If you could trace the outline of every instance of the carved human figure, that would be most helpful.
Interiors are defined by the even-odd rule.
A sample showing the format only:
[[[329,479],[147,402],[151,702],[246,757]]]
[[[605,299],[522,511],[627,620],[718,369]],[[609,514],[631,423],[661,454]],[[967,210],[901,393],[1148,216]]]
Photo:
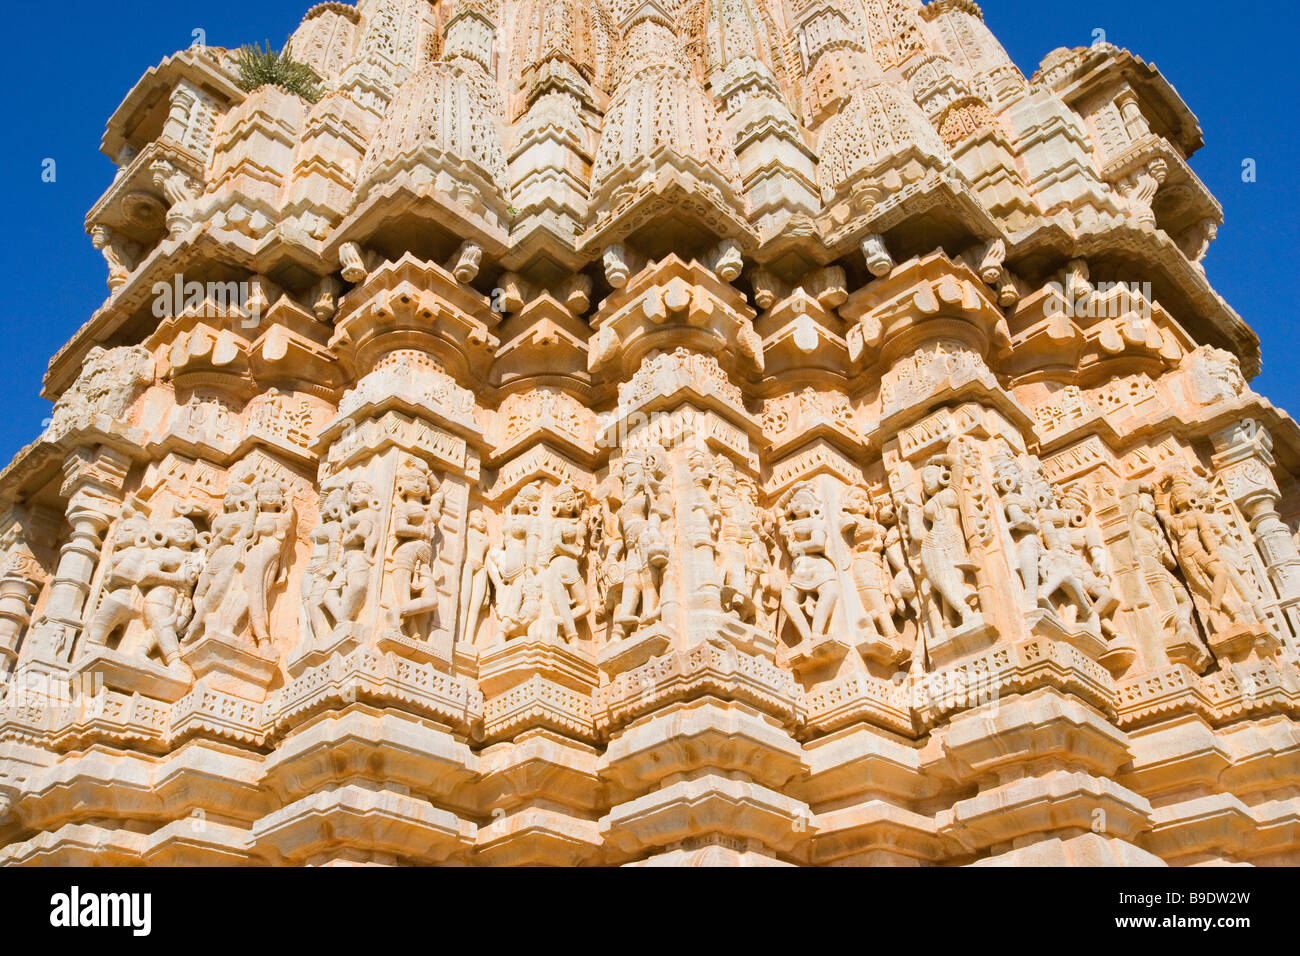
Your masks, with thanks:
[[[656,450],[644,451],[634,450],[626,453],[622,463],[622,502],[616,515],[622,547],[622,588],[620,605],[616,611],[614,625],[619,636],[626,637],[637,625],[653,622],[659,618],[665,570],[669,561],[669,550],[663,527],[672,517],[672,504],[662,455]]]
[[[781,607],[803,642],[810,642],[829,633],[835,611],[841,598],[840,585],[833,560],[828,556],[829,528],[824,507],[813,485],[805,481],[788,492],[779,505],[781,534],[791,561],[791,570],[781,597]]]
[[[249,541],[253,537],[257,516],[257,496],[254,488],[245,482],[232,482],[224,498],[223,512],[214,519],[206,563],[195,590],[193,620],[184,638],[184,643],[194,643],[203,635],[235,586],[236,580],[243,569],[243,557]]]
[[[170,668],[188,670],[180,659],[179,633],[189,621],[193,608],[191,596],[199,571],[195,546],[200,539],[193,521],[183,515],[172,519],[160,530],[153,531],[144,517],[137,514],[123,519],[114,534],[112,555],[106,572],[104,594],[87,628],[87,649],[106,647],[113,634],[139,619],[144,627],[124,633],[118,648],[123,654],[147,659],[156,652]]]
[[[1239,625],[1259,625],[1261,621],[1246,582],[1227,553],[1230,546],[1207,511],[1190,474],[1179,471],[1168,480],[1169,511],[1160,516],[1169,530],[1179,566],[1202,611],[1202,621],[1210,634],[1224,633]]]
[[[379,521],[379,503],[369,482],[357,479],[348,486],[346,498],[346,515],[343,520],[340,535],[341,556],[339,566],[323,599],[322,606],[335,625],[356,621],[365,604],[372,569],[375,563],[380,534]]]
[[[734,612],[745,622],[755,621],[760,601],[761,578],[768,565],[767,549],[761,540],[762,517],[757,504],[757,489],[750,477],[740,475],[730,460],[724,459],[720,463],[718,478],[718,502],[720,517],[718,551],[722,574],[721,601],[724,611]]]
[[[488,554],[488,570],[495,598],[495,608],[502,636],[507,639],[525,634],[530,626],[539,617],[542,594],[534,572],[540,547],[541,529],[542,487],[535,482],[520,490],[503,515],[500,545]]]
[[[1178,565],[1173,549],[1159,518],[1153,489],[1149,486],[1141,486],[1131,520],[1131,528],[1140,571],[1153,604],[1160,615],[1168,646],[1183,649],[1172,656],[1195,666],[1204,663],[1208,655],[1193,622],[1193,603],[1185,587],[1175,575]]]
[[[347,511],[347,490],[343,487],[322,489],[319,522],[310,534],[311,548],[302,577],[301,590],[302,624],[309,638],[320,639],[328,635],[333,625],[326,610],[326,597],[334,589],[342,567],[342,544],[343,524]]]
[[[852,574],[870,623],[881,637],[893,640],[898,634],[889,600],[889,593],[892,587],[892,576],[886,569],[886,558],[884,553],[886,530],[876,519],[876,508],[867,490],[859,486],[848,488],[843,500],[842,509],[844,519],[843,530],[849,543],[852,556]]]
[[[468,645],[476,642],[480,620],[486,601],[489,579],[488,556],[490,541],[486,517],[483,511],[477,510],[470,514],[467,525],[466,555],[461,575],[458,616],[459,628],[458,640]]]
[[[395,542],[391,562],[392,603],[389,609],[390,626],[413,637],[428,630],[423,624],[437,608],[438,595],[434,572],[435,544],[446,495],[426,469],[413,463],[400,468],[396,481],[396,500],[393,511],[392,525]]]
[[[1074,618],[1088,628],[1100,628],[1100,621],[1091,601],[1084,582],[1085,572],[1085,559],[1075,548],[1067,514],[1053,501],[1038,511],[1038,518],[1043,547],[1041,562],[1040,599],[1048,603],[1059,594],[1067,603],[1066,607],[1074,611]]]
[[[549,552],[542,569],[546,582],[550,603],[559,620],[560,628],[566,641],[575,640],[578,636],[577,623],[589,612],[589,599],[584,575],[580,566],[580,561],[585,551],[589,528],[584,514],[585,503],[580,493],[572,485],[562,484],[553,492],[551,505],[550,540]]]
[[[908,507],[909,532],[919,544],[921,570],[930,587],[940,620],[949,625],[963,627],[971,623],[977,593],[966,581],[966,574],[974,570],[962,525],[960,499],[952,484],[953,457],[943,454],[930,460],[921,470],[923,505]]]
[[[1109,553],[1100,533],[1090,520],[1091,509],[1082,488],[1077,487],[1068,490],[1061,496],[1060,503],[1075,551],[1082,556],[1082,579],[1087,594],[1097,615],[1102,634],[1114,645],[1118,642],[1131,646],[1131,639],[1115,631],[1113,613],[1119,608],[1120,602],[1114,591]]]
[[[691,569],[697,588],[717,583],[717,544],[721,521],[718,486],[715,463],[712,455],[703,447],[692,447],[687,456],[689,486],[685,516],[682,522],[682,537],[695,553],[695,562]]]
[[[255,491],[256,511],[252,531],[243,560],[242,587],[243,596],[236,606],[246,604],[250,627],[256,644],[261,646],[272,641],[269,625],[269,607],[270,593],[283,572],[283,553],[294,515],[283,486],[278,481],[267,479],[258,482]],[[239,614],[232,611],[231,626],[237,626]]]
[[[905,618],[909,613],[919,621],[919,609],[916,605],[918,594],[915,579],[907,560],[907,546],[904,536],[904,529],[897,515],[897,510],[892,500],[886,499],[881,504],[876,515],[885,531],[882,547],[888,566],[891,581],[889,591],[892,613],[896,619]]]
[[[1024,474],[1018,462],[1008,456],[1000,456],[995,463],[995,483],[1000,493],[1001,506],[1013,547],[1013,557],[1024,595],[1024,606],[1027,611],[1038,608],[1043,544],[1037,515],[1041,506],[1047,503],[1027,490]]]

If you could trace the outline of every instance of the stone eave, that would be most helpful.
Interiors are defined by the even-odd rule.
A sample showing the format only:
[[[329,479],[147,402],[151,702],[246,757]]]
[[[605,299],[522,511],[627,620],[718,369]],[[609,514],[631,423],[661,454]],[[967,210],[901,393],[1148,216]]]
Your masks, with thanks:
[[[1014,235],[1007,248],[1007,265],[1014,268],[1029,263],[1032,274],[1023,276],[1032,283],[1045,279],[1073,258],[1112,257],[1119,251],[1142,262],[1134,274],[1146,277],[1157,271],[1164,280],[1155,290],[1156,297],[1191,335],[1232,351],[1241,359],[1243,371],[1247,378],[1254,378],[1262,368],[1259,337],[1215,291],[1204,274],[1193,267],[1171,238],[1160,231],[1143,230],[1132,226],[1105,226],[1072,235],[1058,223],[1049,220]]]
[[[101,151],[115,161],[123,148],[131,142],[135,124],[183,79],[212,94],[229,105],[241,101],[246,94],[240,89],[231,75],[224,71],[213,57],[227,51],[211,47],[211,52],[207,49],[187,49],[169,56],[146,72],[126,96],[110,118],[101,143]]]
[[[317,276],[329,274],[335,267],[317,254],[315,250],[273,231],[261,240],[253,240],[241,234],[204,225],[196,235],[183,236],[176,240],[164,240],[132,274],[126,285],[112,295],[51,359],[43,383],[42,395],[54,402],[74,381],[89,350],[112,339],[125,324],[141,317],[156,283],[173,281],[176,274],[184,275],[187,267],[217,264],[271,277],[278,271],[293,269]]]
[[[1203,132],[1194,113],[1154,64],[1149,64],[1137,55],[1119,48],[1107,48],[1108,55],[1090,51],[1067,77],[1053,86],[1067,103],[1073,106],[1107,85],[1127,82],[1139,96],[1149,119],[1155,119],[1161,128],[1156,131],[1176,145],[1188,158],[1204,145]]]

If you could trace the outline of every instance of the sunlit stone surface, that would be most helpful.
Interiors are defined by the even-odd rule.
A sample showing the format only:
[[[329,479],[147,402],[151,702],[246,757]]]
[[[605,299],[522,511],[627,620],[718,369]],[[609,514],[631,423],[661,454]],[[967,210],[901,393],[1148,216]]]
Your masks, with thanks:
[[[0,665],[8,683],[0,721],[0,862],[11,864],[1275,864],[1300,862],[1298,429],[1247,385],[1260,363],[1257,337],[1208,284],[1202,262],[1223,214],[1186,160],[1202,143],[1196,119],[1152,65],[1110,44],[1052,52],[1030,79],[1012,63],[969,0],[364,0],[313,6],[290,44],[325,80],[319,103],[274,86],[243,92],[230,50],[187,49],[147,72],[111,119],[102,146],[121,169],[85,224],[108,264],[109,298],[50,363],[45,394],[57,403],[48,429],[0,475]]]

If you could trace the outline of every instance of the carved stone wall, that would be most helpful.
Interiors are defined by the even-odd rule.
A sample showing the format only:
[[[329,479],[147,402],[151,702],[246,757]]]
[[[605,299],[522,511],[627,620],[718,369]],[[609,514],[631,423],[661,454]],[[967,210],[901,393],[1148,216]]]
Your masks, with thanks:
[[[86,222],[109,267],[109,299],[50,362],[51,425],[0,476],[0,862],[11,864],[1174,864],[1299,862],[1300,428],[1246,384],[1259,368],[1258,339],[1210,287],[1202,264],[1222,213],[1186,162],[1200,144],[1190,112],[1150,65],[1112,45],[1054,52],[1026,79],[967,0],[498,0],[367,0],[313,6],[289,47],[320,74],[325,95],[314,105],[277,86],[243,91],[229,50],[191,48],[148,72],[110,122],[105,148],[122,169]]]

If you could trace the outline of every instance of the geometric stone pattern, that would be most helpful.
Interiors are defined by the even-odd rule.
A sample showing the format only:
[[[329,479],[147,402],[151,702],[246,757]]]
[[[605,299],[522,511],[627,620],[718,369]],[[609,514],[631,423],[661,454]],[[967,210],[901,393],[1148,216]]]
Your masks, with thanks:
[[[324,81],[316,104],[274,85],[243,92],[231,51],[192,47],[147,72],[111,119],[102,145],[120,171],[86,222],[108,265],[109,298],[49,364],[50,427],[0,474],[0,674],[0,862],[11,864],[1276,864],[1300,862],[1300,552],[1300,428],[1247,385],[1260,363],[1257,337],[1209,285],[1202,262],[1223,214],[1187,162],[1202,140],[1196,119],[1152,65],[1110,44],[1055,52],[1027,79],[967,0],[363,0],[313,6],[289,45]]]

